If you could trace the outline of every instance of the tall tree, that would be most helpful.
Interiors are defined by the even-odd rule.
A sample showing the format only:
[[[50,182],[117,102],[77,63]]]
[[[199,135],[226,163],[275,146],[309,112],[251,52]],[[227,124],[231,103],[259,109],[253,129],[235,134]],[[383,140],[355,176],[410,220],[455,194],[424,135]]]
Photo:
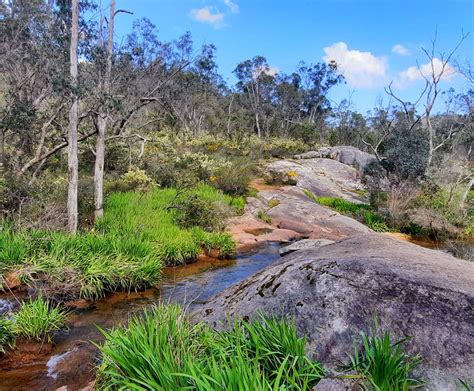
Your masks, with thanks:
[[[94,196],[95,210],[94,215],[96,219],[103,216],[103,189],[104,171],[105,149],[105,136],[107,124],[107,119],[108,115],[106,106],[110,93],[111,73],[112,67],[113,45],[115,10],[115,0],[111,0],[110,5],[110,9],[108,25],[108,35],[106,55],[105,73],[102,80],[99,81],[99,93],[103,93],[104,100],[100,107],[97,117],[97,135],[95,153],[94,186]]]
[[[72,233],[77,232],[78,218],[78,128],[78,98],[77,94],[78,80],[78,54],[77,50],[78,42],[78,16],[79,12],[78,5],[78,0],[72,0],[71,5],[71,10],[72,14],[71,21],[70,60],[71,104],[69,115],[68,144],[68,198],[67,202],[68,216],[68,230]]]

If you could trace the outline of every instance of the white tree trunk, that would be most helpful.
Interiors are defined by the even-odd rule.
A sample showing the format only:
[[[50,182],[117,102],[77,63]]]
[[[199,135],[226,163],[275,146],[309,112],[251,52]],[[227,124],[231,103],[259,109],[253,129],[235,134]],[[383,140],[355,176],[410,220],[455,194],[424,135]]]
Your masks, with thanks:
[[[68,148],[68,197],[67,201],[68,219],[68,231],[76,234],[78,222],[78,137],[77,133],[78,121],[77,108],[78,110],[78,99],[76,90],[77,86],[78,64],[78,56],[77,52],[78,38],[78,0],[72,0],[71,42],[70,43],[70,72],[72,91],[72,102],[69,113]]]
[[[110,14],[109,18],[106,68],[103,83],[103,91],[105,95],[105,102],[103,103],[98,116],[98,133],[96,143],[96,155],[94,175],[94,196],[95,210],[94,215],[95,219],[99,218],[103,216],[103,194],[104,172],[105,150],[105,137],[107,125],[107,110],[104,106],[107,102],[110,91],[110,84],[112,63],[113,49],[114,20],[115,16],[115,0],[111,0],[110,5]]]
[[[96,141],[95,156],[94,185],[94,194],[95,210],[94,214],[95,220],[103,216],[103,189],[104,173],[105,151],[105,134],[107,122],[106,116],[102,113],[98,115],[97,122],[99,123],[97,124],[98,132]]]

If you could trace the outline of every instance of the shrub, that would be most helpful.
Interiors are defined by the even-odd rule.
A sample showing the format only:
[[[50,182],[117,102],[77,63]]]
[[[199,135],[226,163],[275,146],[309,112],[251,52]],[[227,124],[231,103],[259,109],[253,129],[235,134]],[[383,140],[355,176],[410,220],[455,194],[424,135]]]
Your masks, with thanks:
[[[227,194],[235,196],[242,196],[247,194],[249,184],[254,174],[255,168],[253,164],[243,160],[237,160],[228,165],[222,167],[215,171],[213,175],[209,178],[210,184]]]
[[[175,305],[167,306],[161,304],[150,310],[146,310],[143,316],[133,317],[126,328],[121,327],[108,332],[103,332],[106,341],[100,349],[104,358],[98,372],[98,384],[105,389],[125,388],[130,389],[147,389],[244,390],[288,389],[297,390],[308,390],[324,375],[323,367],[305,356],[305,339],[297,337],[294,323],[261,317],[249,323],[234,323],[229,330],[220,332],[212,330],[206,324],[189,322],[181,308]]]
[[[46,340],[50,343],[52,336],[52,334],[65,326],[67,317],[66,313],[58,307],[53,305],[44,299],[40,297],[36,299],[31,299],[27,302],[22,303],[18,312],[15,316],[15,325],[16,331],[19,335],[33,340],[42,341]]]
[[[204,198],[200,197],[196,194],[192,194],[180,199],[171,206],[175,212],[175,221],[180,227],[185,228],[200,227],[209,232],[222,230],[225,226],[225,221],[231,214],[228,207],[221,203],[214,202]]]
[[[15,334],[14,333],[14,325],[13,321],[4,317],[0,317],[0,353],[5,353],[6,350],[13,347]]]
[[[135,191],[144,192],[151,191],[156,185],[152,179],[142,170],[136,169],[138,170],[132,170],[122,175],[119,180],[112,183],[107,191],[115,191],[122,192]]]
[[[362,349],[359,349],[356,345],[355,350],[347,369],[354,371],[358,374],[358,377],[366,381],[369,385],[377,390],[383,390],[404,391],[414,388],[423,384],[422,381],[412,378],[411,374],[421,361],[421,357],[417,355],[413,357],[408,356],[403,350],[402,345],[406,342],[408,338],[393,342],[390,335],[387,331],[381,336],[373,335],[372,329],[370,335],[361,332]]]

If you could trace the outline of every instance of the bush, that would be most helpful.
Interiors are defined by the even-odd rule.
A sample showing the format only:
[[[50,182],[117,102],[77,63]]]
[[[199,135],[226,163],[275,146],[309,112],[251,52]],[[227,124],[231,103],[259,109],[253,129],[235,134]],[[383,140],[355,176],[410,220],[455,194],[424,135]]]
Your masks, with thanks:
[[[52,334],[65,326],[67,317],[67,314],[58,307],[54,306],[43,298],[39,297],[37,299],[22,303],[18,312],[15,316],[15,326],[17,334],[26,338],[39,341],[51,341]]]
[[[109,191],[125,192],[132,191],[147,192],[152,190],[156,185],[152,179],[142,170],[133,170],[124,174],[116,181],[111,184],[108,190]]]
[[[229,207],[221,203],[214,202],[200,197],[196,194],[192,194],[180,199],[171,206],[174,209],[175,221],[181,228],[202,227],[206,232],[219,231],[225,228],[225,221],[231,214]]]
[[[281,389],[304,390],[310,389],[324,374],[323,368],[305,355],[306,339],[297,337],[295,324],[262,316],[249,323],[234,323],[228,331],[214,331],[206,324],[189,322],[184,312],[177,306],[160,305],[150,310],[146,310],[143,316],[133,317],[126,328],[118,328],[108,332],[103,331],[106,341],[100,349],[104,358],[98,372],[98,384],[105,389],[163,389],[168,390],[183,389],[206,390],[260,390]]]
[[[222,167],[215,171],[214,175],[209,178],[211,185],[227,194],[235,196],[242,196],[247,194],[250,181],[254,175],[255,168],[253,164],[240,160],[236,160],[230,165]]]

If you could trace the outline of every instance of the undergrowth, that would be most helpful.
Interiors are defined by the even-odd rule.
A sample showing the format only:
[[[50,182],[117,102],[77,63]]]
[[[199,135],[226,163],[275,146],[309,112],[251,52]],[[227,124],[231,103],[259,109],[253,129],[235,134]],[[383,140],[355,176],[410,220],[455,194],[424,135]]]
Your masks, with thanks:
[[[145,311],[144,315],[133,317],[126,328],[122,327],[107,332],[103,331],[106,341],[100,348],[104,359],[98,370],[98,384],[100,389],[108,390],[117,389],[142,390],[146,389],[161,390],[188,389],[193,390],[308,390],[324,375],[324,370],[320,364],[308,358],[305,353],[306,340],[297,336],[294,323],[261,316],[252,322],[233,323],[227,331],[215,331],[203,323],[191,323],[181,308],[175,305],[167,306],[160,304],[155,308]]]
[[[143,289],[157,284],[160,280],[163,265],[172,266],[194,261],[203,249],[217,249],[222,257],[229,257],[235,250],[235,243],[229,235],[221,232],[206,232],[202,227],[182,228],[176,222],[175,211],[168,208],[176,196],[176,189],[155,189],[149,192],[128,192],[111,194],[106,201],[104,217],[97,222],[93,231],[71,235],[60,232],[33,229],[16,231],[8,224],[4,222],[0,229],[0,273],[4,276],[13,271],[17,273],[22,283],[44,287],[47,295],[58,295],[96,299],[103,297],[106,292],[121,290]],[[209,186],[201,185],[194,191],[197,195],[210,203],[220,201],[240,211],[243,201],[239,198],[226,196]]]

